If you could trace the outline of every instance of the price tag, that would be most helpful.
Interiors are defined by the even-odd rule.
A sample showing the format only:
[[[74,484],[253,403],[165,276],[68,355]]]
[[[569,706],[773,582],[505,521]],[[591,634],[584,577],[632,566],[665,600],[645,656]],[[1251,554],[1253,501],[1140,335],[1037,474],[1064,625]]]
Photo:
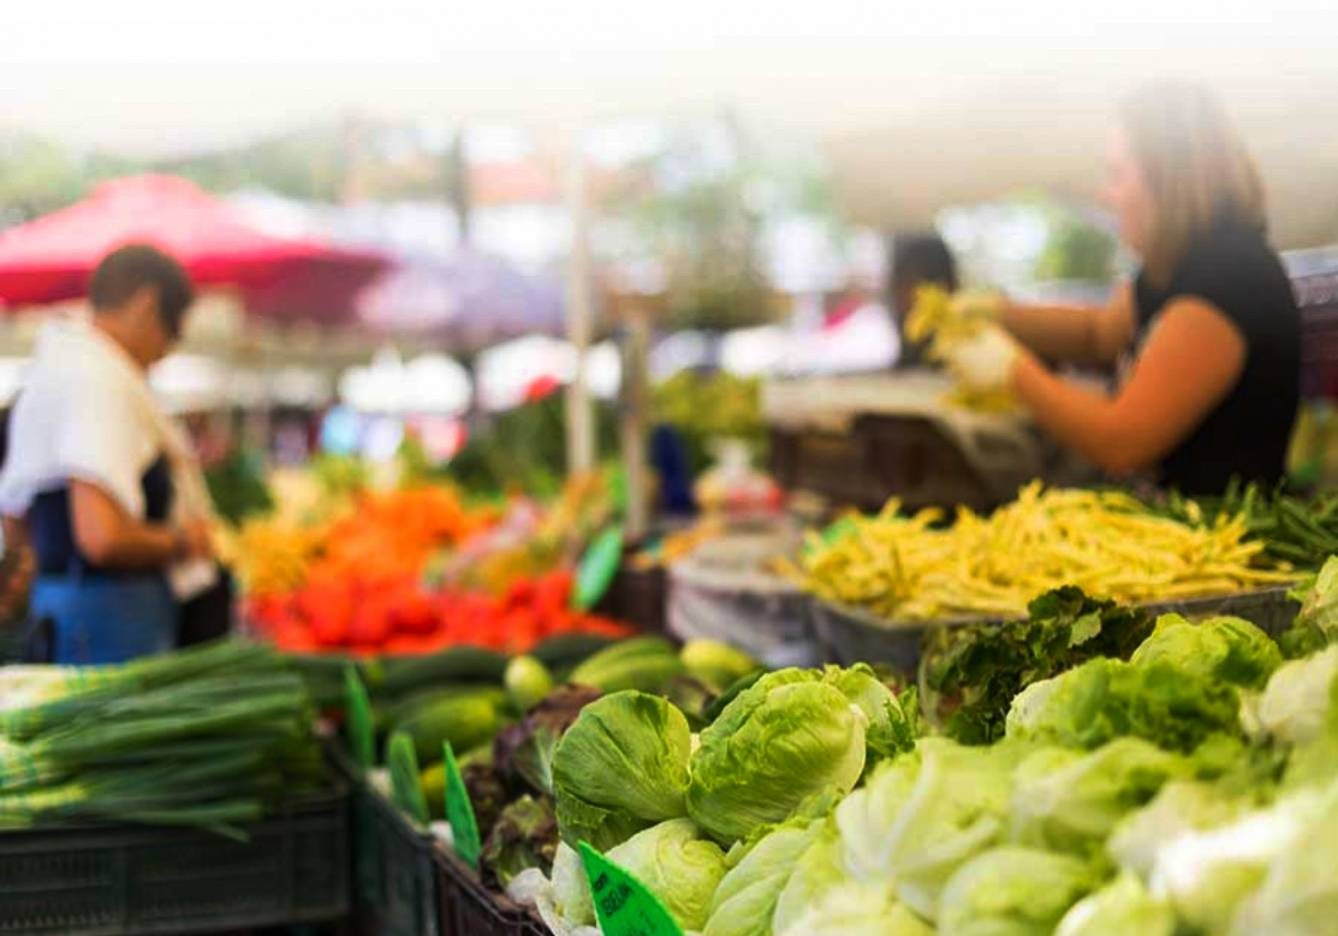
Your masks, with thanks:
[[[590,886],[599,925],[605,936],[683,936],[683,931],[661,901],[633,876],[583,841],[579,849]]]
[[[375,759],[375,737],[371,706],[367,691],[354,666],[350,664],[344,668],[346,723],[345,728],[355,764],[363,770],[372,769]]]
[[[477,821],[468,792],[450,743],[446,742],[444,746],[445,786],[445,813],[452,830],[454,849],[458,857],[477,870],[482,847]]]

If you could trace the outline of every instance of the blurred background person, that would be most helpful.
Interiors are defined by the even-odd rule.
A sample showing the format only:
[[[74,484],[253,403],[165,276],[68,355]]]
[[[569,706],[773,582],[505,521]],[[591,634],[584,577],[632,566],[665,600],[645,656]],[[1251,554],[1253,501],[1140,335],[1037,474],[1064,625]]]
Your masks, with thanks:
[[[1002,310],[1000,324],[950,352],[950,365],[962,380],[982,386],[1006,385],[1057,440],[1115,476],[1149,473],[1158,484],[1192,495],[1220,494],[1232,478],[1273,485],[1284,477],[1287,449],[1299,402],[1301,321],[1282,260],[1266,238],[1264,192],[1255,164],[1218,101],[1206,89],[1187,83],[1159,83],[1142,88],[1125,101],[1110,141],[1104,199],[1117,218],[1120,238],[1142,261],[1135,279],[1117,290],[1107,309],[1010,305]],[[1042,361],[1124,366],[1117,390],[1108,394],[1076,384],[1053,374]]]
[[[911,341],[906,334],[905,321],[914,303],[916,291],[923,285],[937,285],[951,292],[958,288],[959,283],[955,259],[944,240],[935,232],[906,232],[892,235],[889,251],[888,297],[900,340],[899,367],[922,367],[927,365],[924,343]]]
[[[97,267],[88,286],[92,318],[51,322],[41,333],[25,383],[12,411],[7,458],[0,479],[0,503],[9,543],[28,541],[36,557],[36,575],[30,602],[31,618],[50,626],[52,659],[61,663],[111,663],[172,648],[177,637],[182,599],[213,583],[196,561],[210,558],[207,493],[185,437],[160,408],[149,387],[145,372],[178,342],[194,289],[177,261],[151,246],[129,245],[112,252]]]

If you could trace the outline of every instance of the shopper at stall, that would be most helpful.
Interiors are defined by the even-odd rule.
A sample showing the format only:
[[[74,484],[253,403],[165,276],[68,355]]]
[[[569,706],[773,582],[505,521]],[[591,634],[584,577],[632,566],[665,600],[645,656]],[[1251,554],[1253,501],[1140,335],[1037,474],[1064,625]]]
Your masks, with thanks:
[[[1194,495],[1220,492],[1232,478],[1269,483],[1280,480],[1299,398],[1300,318],[1280,257],[1266,240],[1264,194],[1256,167],[1219,103],[1203,88],[1183,83],[1160,83],[1139,90],[1125,102],[1109,146],[1106,200],[1117,216],[1121,240],[1142,259],[1136,279],[1118,289],[1108,309],[1003,306],[1002,328],[990,327],[950,352],[950,367],[964,380],[983,386],[1007,384],[1043,427],[1063,443],[1117,477],[1149,472],[1157,483]],[[1042,360],[1110,365],[1126,362],[1118,387],[1111,395],[1088,389],[1054,375]]]
[[[901,352],[896,367],[923,367],[928,363],[924,353],[924,343],[912,341],[906,334],[905,323],[914,302],[917,291],[921,286],[936,285],[952,292],[959,286],[955,260],[947,245],[937,233],[929,232],[904,232],[892,236],[888,262],[889,272],[888,291],[891,308],[896,321],[901,342]]]
[[[206,521],[208,502],[187,441],[157,405],[148,385],[146,371],[178,341],[193,293],[187,275],[173,258],[150,246],[130,245],[112,252],[95,269],[89,289],[92,318],[49,323],[42,332],[11,419],[8,456],[0,477],[0,503],[8,536],[27,537],[36,555],[37,572],[30,603],[33,619],[50,622],[53,659],[63,663],[108,663],[169,649],[174,643],[180,610],[178,596],[199,588],[210,551]]]

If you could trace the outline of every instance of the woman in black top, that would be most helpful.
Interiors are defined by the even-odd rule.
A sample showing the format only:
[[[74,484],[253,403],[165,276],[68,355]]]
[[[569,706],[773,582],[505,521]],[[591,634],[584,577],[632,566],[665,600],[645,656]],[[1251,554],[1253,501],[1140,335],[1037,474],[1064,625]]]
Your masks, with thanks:
[[[1044,429],[1113,475],[1150,474],[1158,483],[1195,495],[1219,493],[1233,477],[1270,484],[1281,479],[1299,397],[1300,317],[1281,261],[1266,239],[1263,190],[1252,160],[1216,100],[1202,88],[1178,83],[1147,86],[1127,100],[1111,142],[1105,199],[1118,216],[1121,238],[1143,261],[1135,281],[1119,289],[1108,309],[1011,306],[1002,311],[1002,329],[989,329],[952,353],[950,365],[961,378],[980,384],[1008,383]],[[1082,388],[1051,373],[1040,360],[1126,365],[1119,388],[1111,395]]]

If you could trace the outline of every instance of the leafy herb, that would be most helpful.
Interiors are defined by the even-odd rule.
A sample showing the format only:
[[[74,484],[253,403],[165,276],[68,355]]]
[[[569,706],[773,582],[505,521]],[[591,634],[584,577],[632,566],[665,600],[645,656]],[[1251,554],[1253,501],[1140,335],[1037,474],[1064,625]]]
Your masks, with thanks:
[[[1149,615],[1107,600],[1096,600],[1071,585],[1047,593],[1030,602],[1027,619],[996,624],[940,629],[930,639],[920,665],[920,685],[924,710],[931,722],[942,726],[944,733],[964,743],[988,744],[1003,737],[1007,712],[1014,696],[1028,685],[1053,676],[1090,659],[1103,656],[1127,659],[1152,630],[1152,621]]]

